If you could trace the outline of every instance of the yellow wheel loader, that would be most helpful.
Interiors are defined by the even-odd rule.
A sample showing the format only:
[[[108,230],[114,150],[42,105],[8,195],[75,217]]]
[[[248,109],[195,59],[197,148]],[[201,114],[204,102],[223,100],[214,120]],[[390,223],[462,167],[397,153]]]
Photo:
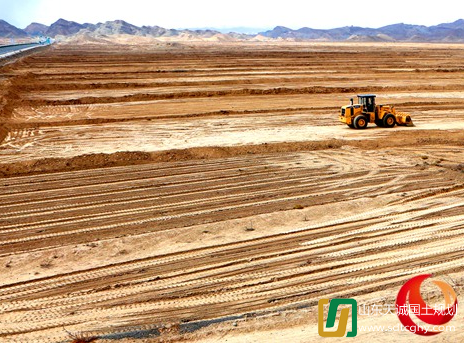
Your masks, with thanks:
[[[342,107],[339,118],[341,122],[347,124],[350,128],[361,129],[365,129],[369,123],[374,123],[380,127],[392,128],[396,125],[409,126],[414,126],[410,115],[406,113],[396,111],[394,106],[386,105],[376,105],[375,102],[376,95],[370,94],[366,94],[362,95],[358,95],[358,104],[353,104],[353,99],[350,99],[351,104]]]

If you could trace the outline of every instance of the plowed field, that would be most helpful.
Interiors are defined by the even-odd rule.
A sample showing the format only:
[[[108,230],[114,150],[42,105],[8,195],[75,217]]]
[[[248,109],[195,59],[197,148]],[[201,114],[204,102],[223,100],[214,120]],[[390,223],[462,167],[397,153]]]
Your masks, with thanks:
[[[305,327],[315,341],[317,334],[314,310],[320,298],[349,297],[393,303],[400,287],[414,275],[430,273],[448,282],[461,294],[464,257],[464,47],[459,45],[355,44],[252,44],[181,45],[132,47],[57,45],[2,67],[0,151],[0,342],[71,342],[70,333],[80,333],[104,340],[201,341],[207,336],[215,341],[241,334],[239,341],[261,341],[245,333],[270,331],[255,321],[278,315],[271,325],[288,329]],[[365,130],[353,130],[338,122],[339,108],[360,93],[377,93],[377,103],[391,104],[411,114],[416,127],[379,128],[372,124]],[[278,316],[307,310],[308,320],[295,323]],[[456,341],[460,332],[439,334],[441,341]],[[398,340],[393,333],[381,337],[393,342]],[[368,334],[358,333],[358,339],[369,340]]]

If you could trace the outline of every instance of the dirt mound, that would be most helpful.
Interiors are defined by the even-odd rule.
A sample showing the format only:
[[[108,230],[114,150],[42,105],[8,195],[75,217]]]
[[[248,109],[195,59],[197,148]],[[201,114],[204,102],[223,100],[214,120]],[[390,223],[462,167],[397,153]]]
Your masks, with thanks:
[[[71,158],[46,158],[32,161],[4,164],[0,164],[0,177],[9,177],[23,175],[69,171],[139,164],[146,163],[166,162],[175,161],[184,161],[198,159],[208,159],[221,158],[251,154],[258,154],[282,152],[308,151],[338,148],[342,146],[343,142],[338,140],[330,140],[326,141],[321,141],[282,143],[221,147],[202,147],[154,152],[119,152],[111,154],[105,154],[103,153],[82,155]]]
[[[71,158],[46,158],[38,160],[0,165],[0,176],[6,176],[23,175],[30,174],[77,170],[101,167],[106,167],[126,165],[146,162],[151,160],[151,154],[142,152],[119,152],[112,154],[91,154],[78,156]]]
[[[21,94],[24,90],[23,89],[24,84],[31,82],[34,78],[34,74],[30,73],[24,73],[26,74],[14,75],[9,75],[7,80],[2,82],[0,86],[1,86],[0,97],[1,97],[0,108],[0,123],[4,123],[9,121],[15,108],[20,105],[26,103],[26,102],[21,99]],[[12,69],[8,66],[1,68],[2,72],[7,73]]]
[[[9,130],[7,126],[3,124],[0,124],[0,142],[1,144],[6,137],[7,137]]]
[[[24,175],[69,171],[150,163],[183,161],[203,159],[213,159],[247,155],[300,152],[333,149],[338,149],[344,146],[350,146],[367,150],[386,149],[393,148],[398,149],[402,147],[435,145],[462,146],[464,139],[464,132],[451,132],[445,137],[439,132],[434,133],[417,131],[418,132],[409,132],[407,136],[399,137],[393,133],[383,138],[367,140],[350,140],[336,139],[313,141],[268,143],[247,145],[198,147],[150,152],[135,151],[131,152],[120,152],[109,154],[101,153],[80,155],[72,158],[49,158],[5,164],[0,164],[0,177],[8,177]],[[5,130],[1,131],[6,134]]]
[[[70,158],[47,158],[36,160],[4,164],[0,164],[0,177],[8,177],[24,175],[69,171],[150,163],[183,161],[203,159],[213,159],[247,155],[300,152],[333,149],[338,149],[344,146],[349,146],[369,150],[395,148],[397,149],[406,146],[445,145],[456,146],[462,146],[464,139],[464,133],[460,132],[450,133],[445,139],[441,133],[420,132],[411,132],[400,139],[393,134],[384,138],[368,140],[347,140],[335,139],[314,141],[267,143],[252,145],[224,146],[198,147],[151,152],[136,151],[132,152],[120,152],[109,154],[102,153],[82,155]]]
[[[234,96],[254,96],[279,95],[329,94],[344,93],[352,94],[391,92],[405,92],[414,90],[427,91],[443,91],[445,87],[425,85],[417,87],[404,86],[398,87],[382,86],[360,87],[331,87],[317,86],[297,88],[277,87],[264,89],[256,88],[248,88],[228,90],[208,91],[195,91],[164,93],[159,94],[153,93],[137,93],[120,96],[85,96],[61,100],[49,100],[37,99],[23,100],[23,104],[38,106],[50,106],[83,105],[134,102],[194,98],[204,98]],[[103,86],[97,85],[93,85],[85,88],[100,89],[108,89],[143,88],[147,87],[146,85],[136,84],[131,85],[117,84],[108,84]],[[49,89],[55,89],[60,88],[78,90],[85,87],[81,85],[71,86],[66,85],[56,87],[48,86]],[[458,90],[464,90],[464,85],[454,85],[449,89]],[[23,88],[31,91],[37,89],[32,83]]]

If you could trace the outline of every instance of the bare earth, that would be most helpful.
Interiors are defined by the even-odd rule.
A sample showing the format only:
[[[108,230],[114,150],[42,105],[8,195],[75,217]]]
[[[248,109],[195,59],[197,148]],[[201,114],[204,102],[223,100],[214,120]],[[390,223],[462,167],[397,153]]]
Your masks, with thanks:
[[[394,304],[399,288],[414,275],[429,273],[451,284],[459,296],[464,286],[464,149],[464,45],[399,44],[193,43],[184,42],[133,46],[60,44],[1,67],[0,163],[0,342],[71,342],[70,333],[98,337],[97,342],[301,342],[322,341],[317,332],[317,303],[320,298],[355,297],[359,304]],[[411,114],[416,127],[378,128],[371,124],[365,131],[352,130],[338,122],[338,110],[356,93],[377,93],[379,103],[391,104]],[[364,342],[409,342],[419,337],[409,332],[358,332],[357,340]],[[430,342],[455,342],[464,339],[461,309],[451,323],[457,329],[426,339]],[[360,317],[359,325],[398,325],[396,314],[379,317]],[[430,292],[430,301],[440,301],[438,292]]]

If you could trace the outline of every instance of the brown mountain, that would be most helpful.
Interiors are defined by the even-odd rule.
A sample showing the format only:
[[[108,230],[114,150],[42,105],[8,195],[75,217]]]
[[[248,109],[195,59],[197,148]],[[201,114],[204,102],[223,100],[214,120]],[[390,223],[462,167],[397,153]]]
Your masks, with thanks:
[[[424,42],[464,42],[464,20],[461,19],[454,22],[427,27],[422,25],[396,24],[386,26],[376,29],[353,26],[349,26],[331,29],[322,30],[305,27],[295,30],[286,27],[278,26],[271,30],[265,32],[261,32],[260,35],[271,38],[280,38],[305,41],[306,40],[314,40],[337,41],[353,40],[370,41],[401,41]]]
[[[258,38],[263,39],[281,39],[301,41],[400,41],[423,42],[464,42],[464,20],[460,19],[452,23],[447,23],[429,27],[421,25],[395,24],[374,29],[354,26],[348,26],[325,30],[305,27],[295,30],[282,26],[278,26],[271,30],[254,35],[248,35],[233,33],[221,34],[215,30],[187,30],[167,29],[157,26],[146,26],[138,27],[122,20],[108,21],[104,23],[92,24],[82,24],[60,19],[48,27],[34,22],[23,31],[0,19],[0,37],[21,37],[43,35],[54,37],[59,35],[66,36],[72,36],[79,33],[89,37],[97,37],[117,35],[128,35],[154,37],[174,37],[178,36],[196,38],[214,38],[220,36],[225,39],[245,40]]]
[[[36,36],[45,35],[45,34],[49,27],[45,25],[38,23],[33,22],[24,29],[24,31],[28,34],[32,36]]]
[[[0,37],[13,38],[19,38],[26,37],[29,35],[23,30],[19,29],[3,20],[0,20]]]
[[[94,30],[89,30],[101,35],[127,34],[130,35],[143,35],[143,29],[136,26],[128,23],[122,20],[116,20],[114,21],[108,21],[104,23],[100,23],[96,24]]]
[[[86,26],[72,21],[68,21],[63,19],[60,19],[54,23],[49,27],[45,33],[47,36],[54,37],[58,35],[63,35],[65,36],[72,35],[77,33],[82,29],[86,28]]]

